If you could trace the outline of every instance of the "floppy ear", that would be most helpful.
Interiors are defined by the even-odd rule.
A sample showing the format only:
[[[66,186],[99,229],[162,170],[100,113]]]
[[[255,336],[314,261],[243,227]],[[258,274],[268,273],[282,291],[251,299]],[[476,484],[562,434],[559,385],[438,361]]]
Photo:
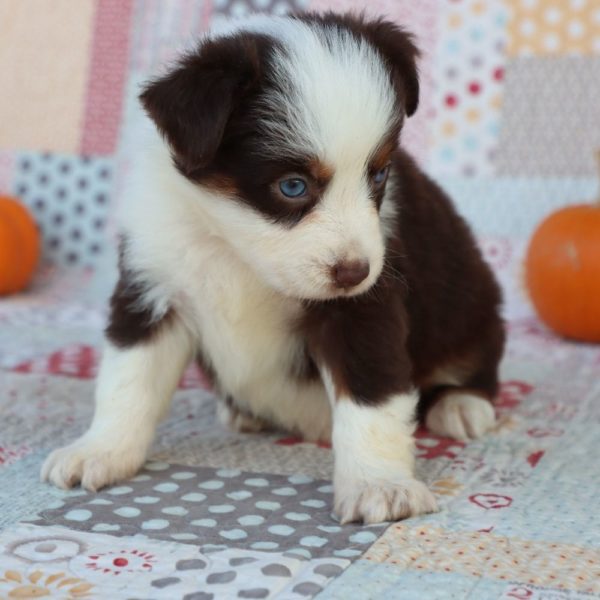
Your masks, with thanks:
[[[388,21],[379,19],[374,21],[364,21],[367,39],[377,47],[394,70],[398,79],[396,83],[404,98],[406,116],[413,115],[418,106],[419,96],[419,84],[418,71],[416,62],[421,54],[415,44],[413,35],[407,32],[402,28]]]
[[[227,122],[234,108],[257,83],[259,78],[266,45],[265,39],[258,36],[240,34],[233,37],[226,37],[202,43],[198,50],[182,58],[175,69],[163,77],[148,84],[140,96],[141,103],[173,150],[178,165],[186,175],[210,164],[219,148]]]

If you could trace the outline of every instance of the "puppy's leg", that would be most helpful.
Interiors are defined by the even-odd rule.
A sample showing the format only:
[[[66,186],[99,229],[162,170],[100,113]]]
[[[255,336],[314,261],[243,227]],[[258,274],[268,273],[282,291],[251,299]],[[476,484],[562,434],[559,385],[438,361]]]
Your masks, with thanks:
[[[460,441],[467,441],[480,438],[487,432],[494,428],[496,423],[495,412],[490,399],[471,389],[458,387],[448,387],[439,393],[435,401],[427,411],[425,419],[425,424],[430,431],[442,437],[450,437]]]
[[[342,523],[357,521],[372,523],[400,519],[437,510],[436,502],[428,488],[414,477],[414,415],[418,397],[416,392],[392,394],[377,406],[359,405],[354,398],[342,396],[335,398],[333,436],[333,446],[335,454],[334,486],[335,510]]]
[[[466,370],[464,364],[453,369],[451,365],[438,373],[423,391],[421,413],[425,415],[425,423],[428,429],[438,435],[464,441],[478,439],[495,427],[496,419],[493,404],[498,388],[498,365],[502,353],[504,338],[501,324],[499,322],[491,335],[487,336],[485,345],[481,348],[476,361]]]
[[[160,419],[166,411],[183,370],[189,359],[191,350],[190,338],[182,323],[174,315],[163,323],[150,339],[125,349],[120,349],[110,343],[106,345],[97,384],[95,414],[89,430],[74,443],[51,453],[42,468],[41,477],[59,487],[68,488],[80,483],[85,488],[95,491],[102,487],[132,476],[142,465]]]
[[[332,443],[335,456],[334,477],[334,497],[335,511],[342,522],[359,521],[370,523],[399,519],[437,510],[435,499],[425,485],[414,477],[414,441],[415,415],[418,396],[410,380],[410,362],[405,347],[406,332],[404,307],[392,296],[385,298],[383,290],[376,306],[371,305],[372,298],[365,297],[320,307],[315,319],[310,321],[309,340],[310,352],[319,368],[332,407],[333,423]]]

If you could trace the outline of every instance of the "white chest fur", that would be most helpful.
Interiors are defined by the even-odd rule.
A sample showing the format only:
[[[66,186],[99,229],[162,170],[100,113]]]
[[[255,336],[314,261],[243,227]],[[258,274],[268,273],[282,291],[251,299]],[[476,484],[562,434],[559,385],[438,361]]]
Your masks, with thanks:
[[[302,340],[295,332],[295,324],[300,312],[299,303],[272,291],[258,280],[257,276],[228,249],[216,247],[209,260],[203,263],[192,286],[179,296],[181,303],[180,309],[193,327],[199,342],[199,351],[216,373],[221,393],[231,395],[237,404],[255,415],[269,420],[286,429],[296,431],[310,439],[327,439],[329,435],[330,410],[324,388],[320,381],[301,381],[294,374],[303,359],[304,349]]]
[[[214,242],[215,250],[198,269],[198,277],[183,297],[182,309],[191,321],[199,341],[200,351],[216,372],[223,391],[231,394],[241,403],[253,404],[252,389],[260,387],[271,386],[274,380],[289,378],[302,350],[301,340],[294,334],[294,323],[298,316],[300,308],[295,301],[287,299],[272,291],[262,284],[250,269],[234,256],[232,251]]]

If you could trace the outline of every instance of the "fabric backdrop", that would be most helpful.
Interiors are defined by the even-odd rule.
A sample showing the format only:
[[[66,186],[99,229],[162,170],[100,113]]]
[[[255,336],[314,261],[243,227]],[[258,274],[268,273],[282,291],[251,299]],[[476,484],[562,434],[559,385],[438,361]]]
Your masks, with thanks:
[[[600,348],[563,342],[547,331],[534,316],[523,284],[522,257],[534,226],[555,207],[592,200],[599,186],[594,156],[600,145],[600,0],[51,0],[0,0],[0,193],[16,195],[31,209],[43,236],[43,263],[30,291],[0,301],[0,597],[217,599],[238,597],[321,598],[471,598],[579,600],[600,597],[600,377]],[[339,526],[331,516],[331,450],[278,433],[254,436],[229,434],[215,423],[215,398],[202,374],[191,368],[182,380],[168,419],[160,428],[148,467],[137,479],[97,495],[57,490],[38,481],[39,464],[51,449],[75,439],[89,424],[107,295],[116,273],[114,212],[129,168],[139,111],[136,99],[143,81],[166,66],[191,41],[220,19],[261,11],[280,13],[305,9],[362,10],[387,17],[413,31],[421,50],[421,106],[403,131],[403,143],[450,194],[474,228],[485,255],[503,284],[509,341],[503,366],[497,429],[481,440],[467,445],[418,431],[417,470],[435,493],[442,512],[385,527]]]

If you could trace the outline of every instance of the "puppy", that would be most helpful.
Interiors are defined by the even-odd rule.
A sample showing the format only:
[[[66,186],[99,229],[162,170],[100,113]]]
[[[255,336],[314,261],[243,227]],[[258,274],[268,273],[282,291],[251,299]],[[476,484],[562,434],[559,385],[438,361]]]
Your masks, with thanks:
[[[397,144],[405,117],[414,113],[418,103],[417,50],[410,35],[390,22],[346,15],[309,14],[296,17],[254,17],[205,39],[168,74],[148,84],[139,98],[153,125],[143,145],[122,218],[121,276],[113,295],[92,425],[78,441],[49,455],[41,477],[64,489],[78,483],[92,491],[132,476],[144,462],[156,428],[190,358],[200,359],[225,400],[219,411],[223,420],[240,430],[258,430],[267,425],[295,432],[308,440],[331,440],[335,452],[334,508],[341,521],[381,522],[434,511],[437,503],[424,484],[414,478],[414,428],[420,417],[434,433],[462,440],[478,438],[494,426],[493,401],[504,340],[499,289],[470,232],[442,192]]]

